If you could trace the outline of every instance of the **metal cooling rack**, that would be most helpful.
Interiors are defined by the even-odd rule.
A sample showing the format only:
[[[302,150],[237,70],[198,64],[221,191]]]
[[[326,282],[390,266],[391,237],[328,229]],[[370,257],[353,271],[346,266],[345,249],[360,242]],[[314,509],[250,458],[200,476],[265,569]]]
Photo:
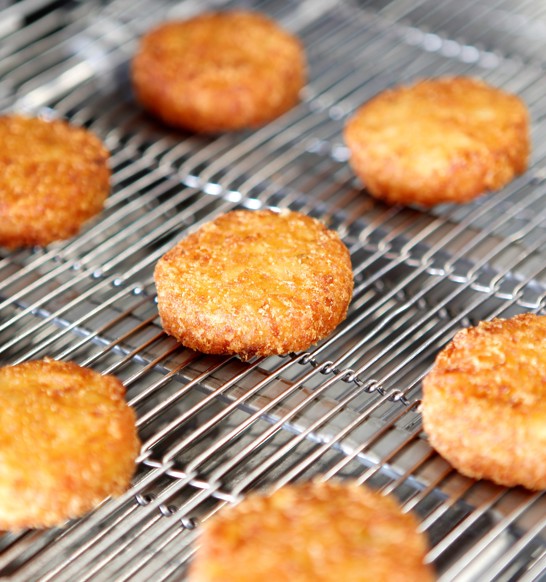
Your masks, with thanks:
[[[546,499],[543,495],[463,478],[433,452],[422,434],[419,411],[420,381],[438,351],[460,327],[482,320],[527,311],[546,313],[546,141],[546,84],[540,41],[534,42],[546,12],[538,2],[485,1],[477,2],[298,2],[294,1],[206,2],[207,7],[243,5],[267,12],[303,39],[310,62],[310,81],[301,104],[278,120],[258,130],[210,138],[174,132],[154,122],[135,104],[128,80],[128,65],[140,34],[158,21],[203,10],[205,4],[116,0],[107,3],[24,0],[0,5],[0,105],[2,109],[64,117],[98,133],[112,152],[113,190],[104,212],[74,238],[47,248],[0,253],[0,359],[6,364],[47,356],[69,360],[120,376],[138,413],[143,449],[132,488],[120,498],[106,501],[90,514],[56,529],[0,535],[0,578],[12,580],[181,580],[193,552],[200,523],[250,490],[310,478],[351,478],[399,498],[406,511],[414,511],[431,544],[428,557],[442,580],[546,580]],[[309,352],[242,363],[236,358],[207,357],[184,349],[161,332],[151,274],[156,260],[189,230],[223,212],[238,208],[290,207],[320,218],[339,231],[352,253],[356,289],[348,318],[335,333]],[[431,211],[385,206],[366,195],[348,168],[341,130],[346,119],[362,102],[391,85],[440,74],[472,74],[520,95],[531,109],[534,147],[530,170],[501,191],[462,207],[442,206]]]

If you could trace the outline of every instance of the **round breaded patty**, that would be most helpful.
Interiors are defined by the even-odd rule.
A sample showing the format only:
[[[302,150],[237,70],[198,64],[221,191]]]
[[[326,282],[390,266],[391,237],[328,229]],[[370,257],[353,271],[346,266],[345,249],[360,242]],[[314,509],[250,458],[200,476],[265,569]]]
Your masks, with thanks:
[[[273,21],[258,13],[243,11],[205,13],[189,20],[165,22],[144,35],[132,63],[132,80],[137,99],[144,107],[168,124],[198,132],[214,133],[260,126],[279,116],[298,102],[300,92],[306,81],[306,65],[304,51],[298,39],[283,30]]]
[[[190,568],[190,581],[195,582],[254,582],[258,580],[302,582],[338,581],[351,582],[427,582],[434,579],[431,569],[424,564],[426,541],[417,531],[417,522],[411,514],[403,514],[396,501],[353,483],[308,483],[286,486],[269,495],[251,494],[236,506],[224,508],[204,524],[196,554]]]
[[[530,146],[528,111],[521,99],[476,79],[461,77],[448,77],[422,81],[410,86],[403,86],[383,92],[361,107],[346,125],[344,135],[350,154],[350,165],[372,195],[389,203],[410,204],[414,203],[428,207],[441,203],[464,203],[486,192],[499,189],[527,168]]]
[[[450,343],[440,352],[430,373],[424,378],[422,409],[424,428],[433,447],[461,473],[477,479],[485,478],[506,486],[522,485],[530,489],[546,489],[546,316],[523,314],[506,320],[496,319],[458,332]]]
[[[349,252],[336,233],[317,220],[296,212],[251,211],[241,210],[227,213],[208,223],[180,242],[157,262],[154,275],[157,291],[159,312],[164,330],[188,348],[211,354],[237,354],[243,359],[287,353],[306,349],[326,336],[345,318],[353,290],[353,278]]]
[[[135,415],[124,399],[125,390],[121,382],[112,376],[105,376],[72,363],[49,360],[41,360],[0,368],[0,529],[42,528],[61,524],[67,519],[77,517],[92,509],[108,496],[118,495],[127,489],[135,469],[135,462],[140,445],[135,426]]]
[[[86,129],[73,126],[61,120],[46,121],[40,118],[31,118],[18,115],[0,116],[0,245],[9,248],[37,245],[46,245],[54,241],[69,238],[79,231],[84,222],[101,211],[110,188],[109,154],[99,139]]]

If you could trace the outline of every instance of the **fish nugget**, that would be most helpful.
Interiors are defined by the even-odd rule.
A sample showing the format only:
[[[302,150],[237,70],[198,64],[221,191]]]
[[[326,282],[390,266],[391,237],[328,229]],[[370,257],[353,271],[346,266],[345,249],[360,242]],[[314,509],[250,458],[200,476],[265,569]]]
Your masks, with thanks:
[[[328,483],[312,482],[286,486],[269,495],[256,493],[250,494],[237,505],[223,508],[203,524],[197,551],[190,568],[189,579],[193,582],[247,582],[259,580],[270,581],[315,582],[336,580],[346,582],[427,582],[435,579],[432,569],[424,563],[427,547],[425,537],[417,532],[417,522],[413,515],[403,513],[395,500],[352,482]]]
[[[522,314],[509,319],[496,319],[459,331],[448,345],[440,352],[432,369],[424,379],[422,409],[424,429],[432,446],[462,474],[478,479],[488,479],[505,486],[522,485],[529,489],[538,490],[546,488],[546,317],[533,314]]]
[[[62,362],[46,359],[0,368],[0,530],[18,530],[24,528],[41,528],[60,525],[68,519],[78,517],[92,509],[109,496],[119,495],[129,487],[140,445],[135,426],[135,413],[124,400],[125,390],[120,381],[112,376],[105,376],[70,362]]]
[[[0,116],[0,245],[11,249],[35,245],[44,246],[54,241],[66,239],[76,234],[86,221],[101,211],[110,189],[109,154],[99,139],[86,129],[70,125],[66,121],[34,118],[17,115]]]
[[[487,192],[499,189],[526,170],[530,153],[529,116],[526,106],[520,98],[472,78],[460,77],[446,77],[422,81],[410,86],[402,86],[383,92],[361,107],[345,126],[344,137],[350,152],[350,165],[363,182],[370,194],[389,203],[416,204],[428,207],[441,203],[465,203]]]
[[[306,81],[306,61],[303,47],[297,38],[282,29],[273,21],[259,13],[238,10],[234,11],[206,13],[187,20],[165,22],[144,35],[132,63],[132,81],[137,100],[150,112],[169,125],[205,133],[215,133],[260,126],[276,118],[294,106],[299,101],[299,93]]]
[[[181,241],[158,261],[154,275],[157,291],[159,312],[164,330],[188,348],[210,354],[237,354],[243,359],[287,353],[306,349],[330,333],[346,316],[353,289],[353,278],[349,252],[337,234],[317,220],[297,212],[283,211],[279,213],[268,210],[256,211],[239,210],[227,213],[208,223]]]

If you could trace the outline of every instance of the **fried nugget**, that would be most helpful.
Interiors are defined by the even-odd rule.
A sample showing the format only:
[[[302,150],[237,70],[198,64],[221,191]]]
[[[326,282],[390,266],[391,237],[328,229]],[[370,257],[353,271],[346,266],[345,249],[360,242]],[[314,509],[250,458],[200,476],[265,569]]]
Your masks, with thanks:
[[[347,582],[374,582],[388,580],[392,582],[428,582],[434,578],[431,568],[425,565],[426,541],[417,531],[417,522],[411,514],[403,514],[396,501],[354,483],[312,483],[284,486],[270,495],[252,493],[236,506],[224,508],[204,524],[199,541],[200,545],[190,568],[190,582],[247,582],[259,580],[289,580],[293,582],[316,582],[337,580]]]
[[[238,354],[242,359],[304,350],[329,334],[346,316],[353,289],[352,267],[348,250],[335,232],[327,229],[320,221],[296,212],[251,211],[241,210],[227,213],[208,223],[180,242],[157,262],[154,275],[157,291],[159,312],[164,330],[188,348],[211,354]]]
[[[127,489],[135,469],[135,462],[140,445],[135,426],[135,413],[124,401],[125,390],[121,382],[112,376],[103,376],[98,373],[69,362],[60,362],[49,359],[0,368],[0,529],[42,528],[61,524],[68,519],[80,516],[93,508],[107,497],[119,495]]]
[[[137,100],[148,110],[169,125],[205,133],[214,133],[260,126],[274,119],[294,106],[299,101],[299,93],[306,81],[306,63],[303,47],[297,38],[282,29],[273,21],[259,13],[239,11],[205,13],[189,20],[165,22],[144,35],[132,63],[132,81]]]
[[[422,81],[410,86],[403,86],[383,92],[361,107],[345,126],[344,137],[350,152],[350,165],[372,195],[389,203],[416,204],[428,207],[441,203],[465,203],[488,191],[497,190],[526,170],[530,151],[529,122],[527,108],[520,98],[475,79],[462,77],[447,77]]]
[[[458,332],[450,343],[440,352],[432,369],[424,379],[422,409],[424,428],[433,447],[461,473],[477,479],[485,478],[506,486],[522,485],[530,489],[546,489],[546,316],[523,314],[509,319],[495,319]]]
[[[69,238],[79,231],[83,223],[101,211],[110,187],[109,154],[99,139],[86,129],[73,126],[61,120],[46,121],[40,118],[32,118],[16,115],[0,116],[0,245],[10,248],[38,245],[46,245],[54,241]]]

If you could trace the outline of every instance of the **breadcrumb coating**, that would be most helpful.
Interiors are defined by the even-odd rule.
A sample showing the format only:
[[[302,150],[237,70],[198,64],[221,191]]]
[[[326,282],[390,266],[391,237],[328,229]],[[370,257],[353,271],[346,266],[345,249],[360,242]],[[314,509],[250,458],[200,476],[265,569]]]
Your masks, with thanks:
[[[158,297],[158,308],[164,330],[188,348],[211,354],[235,354],[245,359],[304,350],[331,333],[345,317],[352,296],[353,278],[349,252],[337,234],[317,220],[296,212],[251,211],[241,210],[227,213],[208,223],[180,242],[157,262],[154,275]]]
[[[258,580],[289,580],[293,582],[316,582],[337,580],[347,582],[429,582],[435,578],[430,567],[425,565],[426,540],[417,530],[417,523],[413,515],[403,513],[395,500],[353,483],[312,483],[284,486],[270,495],[251,493],[238,505],[224,508],[204,524],[197,551],[190,569],[190,582],[254,582]]]
[[[105,376],[70,362],[41,360],[0,368],[0,529],[42,528],[61,524],[68,519],[80,516],[93,508],[107,497],[119,495],[127,489],[135,469],[135,462],[140,445],[135,426],[135,413],[124,401],[125,390],[121,382],[112,376]]]
[[[306,81],[306,63],[304,50],[299,40],[265,16],[255,12],[236,10],[225,12],[208,12],[187,20],[166,22],[144,35],[132,63],[132,79],[137,100],[147,109],[169,125],[205,133],[215,133],[260,126],[274,119],[294,106],[299,101],[299,93]]]
[[[372,195],[390,203],[423,205],[427,207],[442,203],[465,203],[489,191],[498,190],[527,169],[530,151],[529,118],[527,107],[520,98],[491,86],[480,80],[464,77],[444,77],[421,81],[413,85],[397,87],[383,92],[361,107],[346,125],[344,135],[350,154],[350,165]]]
[[[505,486],[521,485],[534,490],[546,489],[546,317],[528,313],[508,319],[496,319],[459,331],[452,340],[439,354],[431,371],[424,379],[422,409],[424,428],[433,447],[463,474],[478,479],[488,479]]]
[[[61,120],[49,121],[17,115],[0,116],[0,245],[11,249],[36,245],[44,246],[54,241],[66,239],[76,234],[85,222],[101,211],[110,189],[109,153],[99,139],[86,129],[73,126]]]

